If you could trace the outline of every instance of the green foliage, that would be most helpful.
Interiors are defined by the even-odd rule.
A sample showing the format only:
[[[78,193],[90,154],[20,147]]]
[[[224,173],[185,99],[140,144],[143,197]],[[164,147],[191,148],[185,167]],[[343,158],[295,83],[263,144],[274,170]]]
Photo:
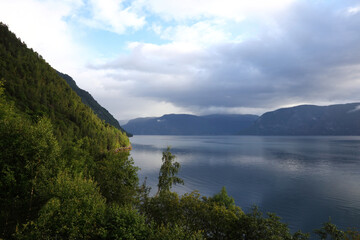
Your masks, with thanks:
[[[293,234],[293,239],[296,240],[308,240],[310,238],[310,234],[308,233],[304,233],[299,230]]]
[[[230,197],[227,193],[225,186],[223,186],[220,192],[221,193],[216,194],[211,198],[209,198],[210,201],[215,202],[220,205],[222,205],[226,207],[227,208],[233,208],[235,206],[235,202],[233,197]]]
[[[65,238],[91,238],[103,236],[106,232],[103,228],[107,199],[102,195],[93,179],[97,177],[104,194],[113,192],[108,201],[117,201],[123,204],[133,202],[138,188],[137,168],[133,166],[133,162],[127,156],[117,156],[113,153],[119,148],[129,146],[129,141],[125,134],[101,120],[81,100],[62,78],[35,52],[29,49],[9,31],[7,26],[1,23],[0,28],[0,174],[0,238],[10,239],[17,228],[23,229],[16,236],[20,238],[49,238],[61,236]],[[98,166],[107,176],[98,173]],[[109,190],[108,185],[117,191]],[[26,228],[20,227],[26,223]]]
[[[75,81],[69,76],[66,74],[62,74],[64,73],[57,72],[60,77],[62,77],[77,94],[81,99],[83,103],[90,107],[99,118],[103,120],[107,123],[110,124],[120,130],[124,132],[125,132],[120,126],[118,121],[104,108],[86,91],[82,89],[81,89],[77,86]],[[131,134],[127,133],[125,133],[129,136],[133,136]]]
[[[169,192],[173,184],[184,184],[183,180],[180,178],[176,176],[180,168],[180,164],[179,163],[175,161],[175,155],[173,155],[170,151],[170,147],[167,147],[167,150],[163,152],[162,161],[162,165],[160,169],[159,175],[158,190],[157,195],[165,192]]]
[[[244,231],[244,239],[259,240],[280,240],[293,239],[286,224],[280,222],[280,218],[272,213],[268,213],[266,219],[262,214],[257,207],[254,207],[251,212],[247,214],[240,220],[239,225]]]
[[[24,225],[24,229],[16,235],[20,239],[81,239],[93,239],[102,237],[107,233],[103,227],[106,209],[105,198],[100,193],[98,188],[93,180],[89,179],[84,179],[81,175],[73,176],[65,172],[61,172],[54,183],[50,188],[50,192],[52,197],[43,207],[39,212],[39,216],[35,222],[31,221]]]
[[[144,205],[143,211],[145,214],[149,223],[154,222],[157,227],[166,226],[171,228],[176,227],[180,227],[184,235],[188,237],[201,233],[203,239],[249,239],[253,240],[262,239],[266,240],[269,239],[308,239],[308,235],[298,232],[292,236],[286,224],[280,222],[280,219],[274,214],[268,214],[268,217],[263,217],[261,212],[255,207],[251,213],[245,214],[238,206],[232,206],[228,208],[221,202],[212,201],[212,198],[201,197],[199,193],[195,192],[179,197],[176,193],[169,192],[165,192],[150,199]]]
[[[204,238],[209,239],[225,239],[232,235],[237,226],[238,221],[242,217],[243,213],[240,208],[235,206],[233,198],[228,196],[224,187],[220,193],[211,198],[201,197],[199,193],[195,192],[179,197],[177,193],[169,192],[173,183],[182,180],[176,177],[180,166],[177,162],[174,163],[175,156],[171,153],[169,147],[163,154],[163,163],[160,169],[158,186],[159,186],[158,194],[152,198],[144,198],[144,202],[142,205],[142,211],[147,216],[148,222],[153,222],[158,226],[177,227],[181,227],[183,232],[188,236],[201,233]]]
[[[133,203],[136,201],[138,186],[139,182],[137,174],[138,168],[134,166],[133,160],[130,158],[129,160],[129,153],[125,152],[121,153],[110,153],[112,152],[106,154],[105,158],[97,163],[96,168],[96,179],[100,186],[101,192],[106,198],[108,202],[114,202],[120,204]]]
[[[157,196],[149,198],[147,202],[143,203],[142,207],[142,211],[147,217],[149,222],[153,221],[159,225],[173,225],[180,221],[181,221],[181,213],[180,206],[179,197],[177,193],[169,192],[165,192]]]
[[[238,220],[242,217],[243,213],[239,207],[226,208],[223,204],[219,204],[216,202],[210,201],[204,197],[201,198],[199,193],[193,192],[194,193],[186,194],[181,197],[180,204],[181,210],[184,218],[183,222],[186,226],[186,229],[190,232],[194,232],[201,231],[205,239],[227,239],[231,238],[236,239],[238,237],[236,233],[237,225]]]
[[[273,213],[267,213],[267,217],[264,217],[262,213],[258,208],[259,207],[253,206],[252,211],[244,215],[240,220],[238,224],[239,229],[241,229],[242,235],[241,239],[248,240],[305,240],[309,239],[309,234],[298,231],[292,235],[287,225],[287,224],[281,222],[279,217]]]
[[[87,137],[83,137],[85,138],[75,140],[70,142],[63,143],[62,148],[61,156],[65,159],[67,159],[66,166],[69,171],[75,173],[82,173],[88,177],[93,175],[96,168],[95,159],[93,155],[88,151],[91,147],[91,140]]]
[[[108,232],[107,231],[106,239],[130,239],[134,240],[149,239],[152,233],[151,228],[145,222],[145,218],[139,214],[137,210],[130,206],[129,205],[125,206],[120,206],[116,204],[112,204],[107,208],[106,220],[106,224],[105,226]]]
[[[5,235],[14,230],[15,226],[26,219],[32,217],[39,208],[42,200],[41,193],[52,178],[54,178],[61,167],[62,162],[59,159],[60,148],[52,131],[52,126],[49,120],[45,118],[41,118],[35,123],[16,112],[12,104],[4,102],[1,95],[0,106],[1,111],[0,120],[0,159],[0,195],[1,215],[1,228],[5,230]]]
[[[197,232],[190,234],[190,235],[183,231],[185,230],[179,226],[175,224],[176,225],[169,226],[161,225],[155,228],[153,235],[148,239],[155,240],[202,240],[204,239],[201,232]]]
[[[329,221],[323,224],[323,227],[320,229],[313,230],[315,231],[313,232],[319,236],[321,240],[328,240],[326,239],[335,240],[340,240],[344,239],[345,235],[345,233],[337,228],[336,225],[332,224],[330,218]]]
[[[85,138],[90,142],[87,150],[93,156],[102,152],[109,151],[113,151],[117,148],[124,147],[129,145],[129,141],[125,133],[99,119],[89,107],[82,103],[81,99],[59,75],[52,67],[48,64],[35,52],[29,49],[12,33],[8,29],[4,24],[0,24],[0,79],[5,79],[5,94],[7,98],[13,100],[17,108],[23,112],[36,119],[40,116],[45,116],[49,118],[54,127],[54,132],[60,144],[72,142]]]

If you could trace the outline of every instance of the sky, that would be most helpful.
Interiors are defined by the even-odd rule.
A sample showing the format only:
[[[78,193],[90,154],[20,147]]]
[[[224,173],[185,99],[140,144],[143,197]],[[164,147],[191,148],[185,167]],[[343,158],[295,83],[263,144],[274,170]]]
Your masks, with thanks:
[[[81,88],[91,93],[94,98],[120,121],[140,117],[159,116],[170,113],[185,113],[199,115],[220,113],[259,114],[279,108],[305,104],[327,105],[360,101],[360,1],[347,0],[131,0],[0,0],[0,20],[23,41],[41,55],[54,68],[71,76]]]

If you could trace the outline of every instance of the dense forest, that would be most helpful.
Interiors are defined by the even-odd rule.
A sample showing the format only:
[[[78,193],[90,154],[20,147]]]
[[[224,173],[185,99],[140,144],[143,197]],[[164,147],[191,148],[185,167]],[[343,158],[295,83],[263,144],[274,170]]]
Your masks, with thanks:
[[[113,126],[122,131],[124,131],[124,130],[120,125],[118,121],[103,107],[92,97],[90,93],[78,87],[76,83],[69,75],[61,73],[62,72],[57,72],[59,76],[63,78],[68,84],[76,93],[81,99],[83,103],[90,107],[98,117]],[[131,136],[131,134],[127,133],[128,136]]]
[[[127,147],[130,143],[125,133],[98,118],[93,112],[45,60],[9,31],[5,24],[0,24],[0,204],[0,239],[248,239],[308,239],[310,235],[299,232],[291,233],[288,227],[274,214],[263,215],[255,206],[250,213],[245,213],[234,203],[234,199],[228,195],[225,188],[210,198],[201,196],[197,191],[181,196],[171,191],[173,184],[183,184],[183,180],[176,176],[180,168],[169,148],[163,152],[163,163],[159,171],[158,192],[151,197],[146,182],[140,185],[137,173],[138,169],[126,151],[118,151],[123,147]],[[322,229],[316,230],[315,235],[322,239],[359,239],[359,232],[352,230],[341,231],[328,221]]]

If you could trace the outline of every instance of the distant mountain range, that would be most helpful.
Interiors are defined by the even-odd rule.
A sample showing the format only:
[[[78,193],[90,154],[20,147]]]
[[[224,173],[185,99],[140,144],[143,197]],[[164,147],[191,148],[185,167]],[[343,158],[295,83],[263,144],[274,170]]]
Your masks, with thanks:
[[[247,135],[360,135],[360,103],[351,103],[347,104],[341,104],[326,106],[304,105],[288,108],[284,108],[263,114],[260,118],[255,121],[254,124],[247,129],[239,132],[242,134]]]
[[[77,94],[81,99],[83,103],[90,107],[99,118],[103,120],[107,123],[115,127],[120,130],[125,131],[120,125],[118,121],[103,107],[94,99],[90,93],[78,87],[75,81],[68,75],[57,71],[58,75],[65,80],[68,84]],[[131,136],[132,135],[127,132],[125,133],[129,136]]]
[[[126,130],[136,135],[238,135],[294,135],[360,135],[360,103],[349,103],[326,106],[304,105],[293,107],[280,109],[266,113],[259,117],[255,115],[217,115],[199,116],[180,114],[171,114],[160,117],[146,118],[139,118],[131,120],[122,127]]]
[[[122,127],[127,131],[135,135],[235,135],[247,128],[259,117],[255,115],[215,115],[199,116],[184,114],[169,114],[161,117],[143,118],[139,118],[131,120]]]

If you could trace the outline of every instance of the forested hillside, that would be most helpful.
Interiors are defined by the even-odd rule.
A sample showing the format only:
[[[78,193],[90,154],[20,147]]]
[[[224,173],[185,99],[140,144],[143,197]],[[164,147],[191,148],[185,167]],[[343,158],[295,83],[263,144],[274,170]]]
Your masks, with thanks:
[[[98,194],[100,198],[93,201],[105,202],[105,198],[100,193],[106,196],[106,183],[110,171],[121,176],[112,182],[120,182],[124,185],[112,195],[124,196],[121,201],[133,198],[137,188],[137,168],[133,166],[127,152],[115,154],[119,149],[130,146],[129,140],[125,133],[99,119],[89,107],[82,103],[81,99],[45,60],[38,54],[30,49],[8,30],[7,26],[0,23],[0,72],[1,94],[0,129],[0,169],[1,173],[0,186],[0,203],[1,207],[0,224],[1,228],[0,237],[7,239],[26,222],[31,223],[38,215],[40,209],[44,208],[46,203],[52,199],[60,199],[59,208],[63,208],[62,202],[66,197],[58,194],[79,194],[88,199],[93,194]],[[65,192],[55,190],[59,181],[66,181],[60,185]],[[76,189],[70,190],[73,186],[81,192],[76,193]]]
[[[104,108],[92,97],[90,93],[78,87],[76,83],[69,75],[61,73],[62,72],[57,72],[68,84],[77,94],[81,99],[83,103],[84,103],[91,108],[98,117],[108,123],[120,130],[124,132],[125,132],[123,128],[122,128],[117,120]],[[127,133],[128,136],[131,136],[131,134]]]
[[[199,239],[242,239],[246,240],[289,239],[308,239],[308,235],[300,232],[291,233],[288,227],[274,214],[263,215],[256,207],[250,213],[244,213],[227,194],[225,187],[212,197],[203,197],[197,191],[181,196],[171,191],[173,184],[183,184],[183,180],[176,176],[180,169],[180,165],[168,149],[163,152],[162,163],[159,173],[158,190],[156,196],[150,196],[147,184],[140,185],[137,174],[138,168],[133,165],[133,161],[123,147],[129,146],[129,140],[123,132],[99,119],[94,113],[44,59],[19,40],[4,24],[0,24],[0,207],[0,239],[150,239],[156,240]],[[316,232],[321,239],[325,239],[329,236],[333,239],[359,239],[359,233],[355,231],[342,232],[329,222]]]
[[[28,49],[25,44],[18,40],[15,35],[9,32],[6,26],[2,25],[0,34],[0,52],[1,56],[0,69],[0,78],[4,83],[6,96],[15,103],[17,108],[31,117],[35,118],[45,116],[49,118],[54,125],[55,134],[62,140],[74,138],[80,139],[86,137],[93,141],[100,150],[109,149],[122,146],[127,146],[129,143],[128,138],[121,132],[110,126],[105,124],[95,115],[91,109],[81,102],[81,99],[57,73],[50,65],[45,62],[40,55],[33,51]]]

